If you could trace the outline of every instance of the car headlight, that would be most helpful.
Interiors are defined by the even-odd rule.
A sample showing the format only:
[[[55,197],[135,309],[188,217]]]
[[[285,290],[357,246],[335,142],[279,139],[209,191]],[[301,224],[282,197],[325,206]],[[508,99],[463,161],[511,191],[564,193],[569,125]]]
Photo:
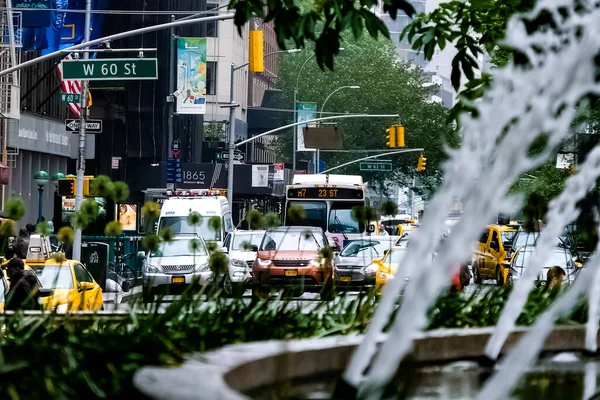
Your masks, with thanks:
[[[57,306],[56,305],[55,312],[58,313],[65,313],[69,311],[69,304],[67,303],[63,304],[61,304]]]
[[[311,267],[315,267],[318,268],[322,267],[324,259],[323,261],[316,260],[312,260],[309,262],[309,266]]]
[[[145,268],[145,272],[148,273],[159,273],[160,271],[158,267],[153,265],[146,265]]]
[[[261,267],[269,267],[272,263],[272,261],[267,259],[256,258],[257,262]]]
[[[195,269],[195,272],[205,272],[209,270],[209,263],[202,263],[204,264],[197,265]]]
[[[239,268],[247,268],[247,264],[245,261],[237,259],[231,259],[230,262],[232,267]]]
[[[378,271],[379,267],[377,264],[370,264],[365,268],[365,272],[370,273],[374,273]]]
[[[382,272],[379,273],[379,278],[383,280],[384,279],[393,279],[394,277],[394,275],[393,274],[389,274]]]

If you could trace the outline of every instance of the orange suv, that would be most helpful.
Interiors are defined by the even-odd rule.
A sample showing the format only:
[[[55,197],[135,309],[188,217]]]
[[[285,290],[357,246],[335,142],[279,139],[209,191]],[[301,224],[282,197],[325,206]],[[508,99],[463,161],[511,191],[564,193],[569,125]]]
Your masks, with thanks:
[[[301,295],[305,292],[320,292],[322,299],[328,299],[334,296],[333,267],[333,257],[327,258],[322,257],[322,250],[329,247],[328,241],[322,229],[313,227],[299,227],[290,226],[266,230],[260,245],[253,248],[257,253],[257,257],[252,266],[253,278],[253,298],[268,297],[270,289],[283,289],[297,296]]]

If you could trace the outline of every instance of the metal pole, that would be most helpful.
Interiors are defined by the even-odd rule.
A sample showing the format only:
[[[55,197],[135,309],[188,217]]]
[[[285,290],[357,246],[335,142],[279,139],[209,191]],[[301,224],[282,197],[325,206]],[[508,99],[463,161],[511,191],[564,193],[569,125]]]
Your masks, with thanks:
[[[37,223],[40,223],[42,219],[43,213],[43,194],[44,188],[42,185],[38,185],[38,191],[39,195],[38,204],[38,216]]]
[[[380,115],[376,114],[345,114],[343,115],[339,115],[327,117],[318,118],[310,120],[298,122],[280,127],[257,135],[235,144],[235,147],[239,147],[249,142],[253,141],[266,135],[269,135],[279,131],[303,124],[307,124],[315,122],[338,119],[353,118],[397,118],[400,116],[396,114],[384,114]],[[393,154],[393,152],[388,152],[385,154]]]
[[[296,125],[298,117],[297,112],[297,87],[295,87],[294,90],[294,105],[293,116],[294,116],[293,120],[294,124],[293,131],[293,143],[292,166],[292,170],[295,174],[296,168],[296,160],[297,138],[297,129]]]
[[[234,79],[235,67],[233,63],[231,65],[230,90],[230,100],[229,131],[229,135],[228,152],[229,156],[228,165],[228,183],[227,198],[231,208],[232,206],[233,198],[234,156],[235,142],[234,119],[234,113],[235,109],[234,104]]]
[[[80,126],[76,183],[76,193],[75,210],[78,211],[81,207],[83,200],[83,187],[85,172],[85,155],[86,133],[86,124],[88,109],[88,105],[89,81],[83,81],[83,87],[81,99],[80,122]],[[91,24],[91,16],[92,0],[86,0],[85,29],[84,43],[90,42]],[[78,226],[75,231],[75,236],[73,246],[73,259],[80,261],[81,257],[81,252],[82,230]],[[85,47],[84,59],[89,59],[89,45]]]
[[[174,27],[200,23],[233,19],[234,14],[225,14],[227,15],[213,16],[181,21],[178,21],[141,28],[123,32],[92,40],[86,43],[79,44],[35,58],[17,65],[13,67],[0,71],[0,76],[2,76],[42,62],[59,56],[65,52],[74,52],[78,50],[124,38],[162,30]]]
[[[170,158],[170,147],[173,142],[174,122],[175,100],[173,94],[175,90],[174,77],[175,72],[174,61],[174,50],[175,32],[175,28],[171,26],[170,30],[169,43],[169,63],[168,96],[170,96],[171,100],[169,107],[168,124],[167,149],[167,159]],[[174,22],[175,16],[171,14],[171,22]]]
[[[411,201],[410,199],[411,205],[411,217],[413,217],[414,219],[415,213],[415,195],[414,190],[416,183],[416,178],[417,177],[413,176],[411,191]]]
[[[390,155],[404,153],[420,151],[421,151],[425,150],[422,148],[416,148],[412,149],[406,149],[374,155],[354,160],[337,166],[329,169],[325,171],[321,172],[321,174],[325,174],[348,165],[354,164],[354,163],[370,159],[377,158]]]

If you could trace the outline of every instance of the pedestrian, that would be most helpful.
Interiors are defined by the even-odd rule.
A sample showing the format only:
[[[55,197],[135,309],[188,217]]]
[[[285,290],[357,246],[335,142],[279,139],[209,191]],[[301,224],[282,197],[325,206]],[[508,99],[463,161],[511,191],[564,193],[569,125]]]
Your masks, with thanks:
[[[547,278],[544,290],[548,289],[549,290],[554,290],[560,288],[564,279],[566,275],[565,271],[559,266],[555,266],[550,268],[547,274]]]
[[[31,270],[25,269],[25,265],[22,259],[18,258],[14,258],[6,264],[7,274],[10,284],[10,288],[6,296],[5,310],[41,310],[40,304],[39,284],[34,274]]]
[[[14,250],[17,257],[22,259],[26,259],[28,251],[29,245],[30,234],[29,229],[25,228],[21,228],[14,242]]]

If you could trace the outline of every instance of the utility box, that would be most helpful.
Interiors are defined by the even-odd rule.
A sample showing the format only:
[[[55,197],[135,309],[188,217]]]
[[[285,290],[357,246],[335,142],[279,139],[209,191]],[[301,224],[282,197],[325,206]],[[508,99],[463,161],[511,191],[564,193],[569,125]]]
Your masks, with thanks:
[[[106,282],[109,254],[109,243],[93,242],[83,242],[81,246],[81,260],[84,264],[95,280],[101,287],[104,292],[106,289]]]

